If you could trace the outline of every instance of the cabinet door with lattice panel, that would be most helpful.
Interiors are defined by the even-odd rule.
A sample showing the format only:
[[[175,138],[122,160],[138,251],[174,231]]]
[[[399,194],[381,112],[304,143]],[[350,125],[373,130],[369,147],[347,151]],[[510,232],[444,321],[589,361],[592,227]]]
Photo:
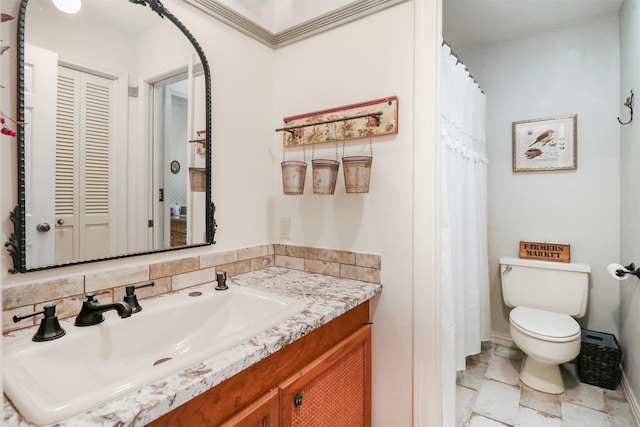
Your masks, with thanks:
[[[279,427],[279,401],[278,388],[273,388],[241,411],[220,425],[219,427]]]
[[[299,427],[342,427],[371,426],[371,340],[370,325],[365,325],[333,348],[280,384],[281,425]]]

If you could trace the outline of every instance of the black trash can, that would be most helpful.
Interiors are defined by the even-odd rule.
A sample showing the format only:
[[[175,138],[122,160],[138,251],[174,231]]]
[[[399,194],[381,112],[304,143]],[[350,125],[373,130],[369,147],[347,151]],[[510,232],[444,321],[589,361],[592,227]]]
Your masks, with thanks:
[[[621,377],[621,373],[620,364],[622,352],[615,335],[583,329],[581,330],[581,349],[578,358],[578,370],[579,378],[581,382],[613,390],[617,388]]]

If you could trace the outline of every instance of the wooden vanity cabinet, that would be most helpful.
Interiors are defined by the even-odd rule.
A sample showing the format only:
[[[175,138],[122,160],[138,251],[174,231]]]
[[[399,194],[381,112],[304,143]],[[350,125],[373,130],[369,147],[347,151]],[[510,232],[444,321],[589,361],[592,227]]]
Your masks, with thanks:
[[[280,425],[279,414],[279,388],[274,388],[229,419],[222,423],[219,427],[277,427]]]
[[[186,245],[186,220],[177,220],[171,219],[170,224],[170,246],[181,246]]]
[[[370,361],[371,341],[370,325],[366,325],[284,382],[280,384],[281,426],[306,426],[323,427],[346,426],[371,426],[371,365]]]
[[[249,367],[147,425],[154,427],[205,426],[229,426],[257,427],[292,426],[294,417],[311,417],[313,421],[305,425],[320,426],[309,409],[314,401],[322,398],[323,393],[333,394],[332,403],[337,399],[363,400],[356,405],[364,409],[355,411],[362,415],[362,424],[336,424],[332,422],[326,426],[345,425],[355,425],[370,426],[371,385],[369,305],[368,300],[340,316],[257,363]],[[353,379],[349,378],[343,390],[342,382],[335,383],[337,377],[348,376],[344,373],[353,369],[360,370]],[[298,413],[290,405],[301,389],[305,393]],[[338,407],[322,408],[322,410],[331,410],[334,416]],[[273,394],[274,390],[280,395],[274,399]]]

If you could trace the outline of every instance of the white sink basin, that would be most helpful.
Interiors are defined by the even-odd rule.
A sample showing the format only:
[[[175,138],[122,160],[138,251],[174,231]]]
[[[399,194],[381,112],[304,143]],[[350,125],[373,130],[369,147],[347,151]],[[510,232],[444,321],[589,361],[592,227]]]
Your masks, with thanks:
[[[150,300],[141,300],[143,310],[125,319],[120,319],[115,311],[106,312],[104,323],[80,328],[64,322],[65,336],[49,342],[32,342],[31,336],[5,339],[2,360],[4,392],[23,416],[34,424],[49,424],[82,412],[168,376],[244,341],[303,310],[306,305],[301,301],[239,286],[230,283],[227,291],[214,291],[215,284],[199,287],[200,296],[188,296],[195,290],[191,289]]]

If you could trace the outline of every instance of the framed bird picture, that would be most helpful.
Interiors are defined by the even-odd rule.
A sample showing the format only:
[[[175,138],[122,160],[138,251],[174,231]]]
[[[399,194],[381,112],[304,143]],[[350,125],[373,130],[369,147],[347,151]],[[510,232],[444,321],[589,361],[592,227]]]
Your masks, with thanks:
[[[518,121],[513,122],[512,127],[513,151],[513,172],[561,170],[568,170],[577,169],[577,115],[569,115],[549,118]]]

